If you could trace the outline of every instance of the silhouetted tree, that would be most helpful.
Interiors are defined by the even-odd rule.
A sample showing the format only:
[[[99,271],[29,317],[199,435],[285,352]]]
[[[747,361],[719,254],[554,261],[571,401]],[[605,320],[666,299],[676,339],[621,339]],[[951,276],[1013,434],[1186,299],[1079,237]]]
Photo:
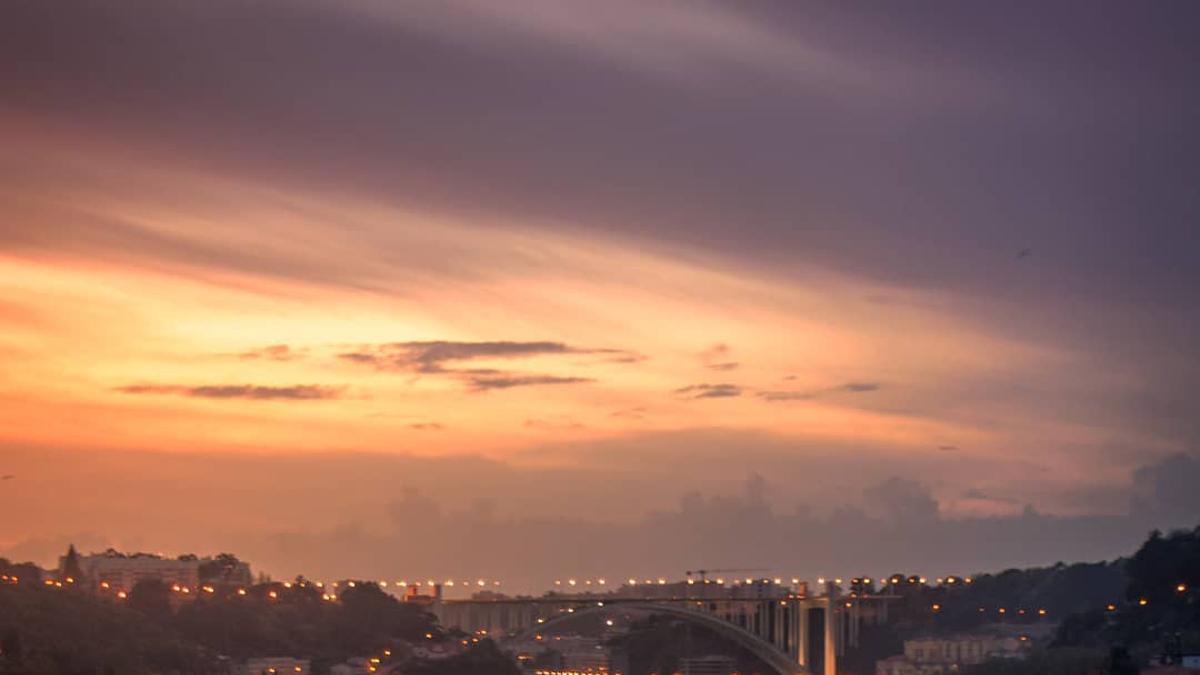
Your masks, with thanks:
[[[65,580],[69,578],[80,582],[84,576],[80,565],[78,553],[73,544],[70,544],[67,552],[64,557],[60,574],[61,578]]]
[[[410,666],[404,671],[410,675],[520,675],[521,671],[514,659],[499,649],[491,639],[484,639],[462,654],[440,661],[431,661]]]
[[[154,618],[164,618],[170,615],[171,611],[170,602],[170,588],[164,583],[156,579],[144,579],[137,582],[131,590],[128,598],[130,607]]]
[[[5,660],[15,662],[21,660],[22,654],[22,648],[19,630],[14,626],[7,629],[0,641],[0,656]]]

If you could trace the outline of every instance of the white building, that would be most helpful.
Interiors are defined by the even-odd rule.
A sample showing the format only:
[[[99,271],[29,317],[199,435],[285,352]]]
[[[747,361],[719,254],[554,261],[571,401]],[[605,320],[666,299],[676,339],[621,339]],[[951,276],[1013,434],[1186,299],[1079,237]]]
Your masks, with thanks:
[[[126,554],[110,549],[102,553],[77,557],[79,570],[93,588],[111,592],[130,592],[139,581],[156,580],[172,587],[177,586],[192,594],[196,593],[201,582],[201,570],[204,565],[214,563],[214,558],[198,558],[194,556],[171,558],[145,553]],[[248,585],[252,582],[249,564],[238,561],[228,569],[220,569],[220,582],[242,585]]]
[[[904,654],[876,662],[876,675],[944,675],[957,672],[963,667],[980,663],[991,658],[1020,658],[1027,652],[1030,643],[1027,637],[1014,637],[1002,635],[962,635],[949,637],[929,637],[906,640],[904,644]]]

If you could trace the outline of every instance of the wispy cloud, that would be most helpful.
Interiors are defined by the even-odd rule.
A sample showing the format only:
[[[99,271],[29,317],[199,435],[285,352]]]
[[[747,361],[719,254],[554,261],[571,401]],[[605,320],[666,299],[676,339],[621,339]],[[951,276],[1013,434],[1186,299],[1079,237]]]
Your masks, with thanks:
[[[721,398],[736,397],[742,395],[742,388],[736,385],[728,383],[709,384],[705,383],[703,384],[690,385],[674,390],[673,393],[684,398],[691,399]]]
[[[145,395],[176,395],[196,398],[219,399],[284,400],[322,400],[339,398],[345,388],[316,385],[266,386],[244,384],[232,385],[204,385],[198,386],[151,384],[138,384],[116,387],[117,391],[128,394]]]
[[[809,400],[836,393],[862,393],[876,391],[881,388],[881,384],[870,382],[850,382],[838,386],[812,390],[770,390],[758,392],[757,396],[767,401],[775,402],[786,401]]]
[[[716,371],[728,371],[736,369],[740,366],[740,363],[731,359],[732,351],[728,345],[723,343],[716,343],[707,349],[701,352],[698,356],[705,368]]]
[[[547,355],[607,353],[617,350],[597,350],[576,348],[560,342],[542,341],[492,341],[470,342],[442,341],[411,341],[362,346],[352,351],[340,353],[338,357],[352,362],[372,365],[379,369],[423,373],[447,373],[446,364],[485,358],[500,359],[515,359]]]
[[[468,378],[471,388],[476,391],[483,391],[497,389],[507,389],[516,387],[550,385],[576,384],[594,382],[592,378],[543,375],[504,375],[500,376],[480,376]]]
[[[240,359],[251,360],[289,361],[298,359],[304,356],[303,350],[295,350],[288,345],[284,344],[277,344],[259,348],[253,349],[237,354]]]
[[[371,366],[379,370],[423,374],[452,376],[466,382],[470,390],[481,391],[529,386],[585,383],[595,381],[588,377],[513,373],[493,368],[456,368],[452,365],[483,359],[513,360],[545,356],[580,355],[603,355],[617,362],[629,362],[641,360],[641,356],[626,350],[602,348],[583,348],[552,341],[490,341],[470,342],[448,341],[412,341],[360,346],[354,350],[340,352],[337,356],[344,361]]]

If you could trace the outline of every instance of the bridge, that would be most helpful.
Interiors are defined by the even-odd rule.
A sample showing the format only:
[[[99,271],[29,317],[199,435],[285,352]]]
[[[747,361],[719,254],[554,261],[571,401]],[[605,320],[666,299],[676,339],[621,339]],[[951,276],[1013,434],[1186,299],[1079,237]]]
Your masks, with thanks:
[[[839,597],[831,586],[823,596],[809,596],[805,588],[746,596],[730,594],[727,589],[700,589],[699,593],[679,583],[676,595],[670,589],[654,588],[655,593],[638,594],[636,588],[627,587],[609,594],[549,595],[537,598],[488,597],[465,600],[439,600],[430,605],[442,626],[476,634],[487,634],[507,644],[535,641],[568,621],[591,615],[613,615],[618,612],[663,615],[702,626],[753,654],[779,675],[836,675],[838,658],[848,642],[857,643],[860,600]]]

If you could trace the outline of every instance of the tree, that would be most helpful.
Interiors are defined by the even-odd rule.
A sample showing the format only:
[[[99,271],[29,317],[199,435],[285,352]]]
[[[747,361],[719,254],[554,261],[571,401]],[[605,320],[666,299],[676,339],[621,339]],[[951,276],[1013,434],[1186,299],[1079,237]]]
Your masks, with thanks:
[[[7,629],[0,641],[0,657],[7,661],[13,662],[20,661],[22,656],[22,648],[19,630],[14,626]]]
[[[221,553],[213,558],[202,562],[198,568],[198,575],[201,582],[219,582],[229,580],[241,564],[240,560],[235,555],[228,553]]]
[[[64,580],[69,579],[80,580],[84,577],[79,561],[79,557],[76,548],[71,543],[67,552],[63,559],[62,568],[60,571],[60,575]]]
[[[130,607],[139,611],[148,616],[158,618],[164,618],[170,615],[171,611],[170,600],[170,588],[162,581],[155,579],[144,579],[137,582],[131,590],[128,597]]]
[[[484,639],[462,654],[440,661],[432,661],[409,667],[404,671],[412,675],[520,675],[521,671],[513,658],[501,651],[491,639]]]

